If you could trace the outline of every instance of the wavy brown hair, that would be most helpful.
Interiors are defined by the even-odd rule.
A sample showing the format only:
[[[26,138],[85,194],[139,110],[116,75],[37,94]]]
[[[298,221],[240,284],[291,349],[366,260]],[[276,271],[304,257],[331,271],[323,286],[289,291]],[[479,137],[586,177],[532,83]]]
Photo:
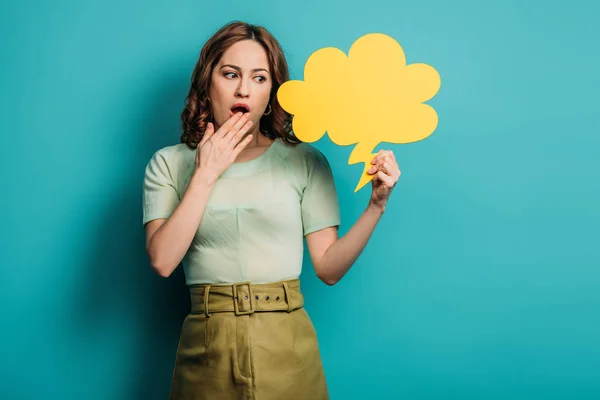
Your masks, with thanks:
[[[195,149],[202,138],[208,123],[213,121],[211,106],[208,97],[213,69],[217,64],[226,50],[232,45],[243,40],[253,40],[262,45],[266,52],[272,77],[272,86],[269,103],[272,110],[270,114],[262,116],[259,126],[260,132],[271,139],[280,138],[285,142],[292,145],[299,143],[299,139],[292,134],[291,115],[284,110],[279,103],[276,94],[279,87],[289,79],[289,70],[283,51],[277,40],[263,27],[242,22],[234,21],[220,28],[205,44],[202,49],[191,78],[191,87],[186,99],[186,104],[181,114],[182,128],[181,143],[186,143],[188,147]]]

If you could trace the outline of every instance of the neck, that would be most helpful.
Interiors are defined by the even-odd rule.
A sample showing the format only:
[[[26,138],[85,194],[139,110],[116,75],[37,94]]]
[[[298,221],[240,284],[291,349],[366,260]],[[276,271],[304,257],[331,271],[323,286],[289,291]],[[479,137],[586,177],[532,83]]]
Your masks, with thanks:
[[[256,147],[262,144],[263,141],[261,140],[263,135],[260,131],[258,126],[252,128],[249,132],[244,135],[244,138],[248,136],[250,134],[254,135],[253,136],[250,142],[246,147],[247,148]]]

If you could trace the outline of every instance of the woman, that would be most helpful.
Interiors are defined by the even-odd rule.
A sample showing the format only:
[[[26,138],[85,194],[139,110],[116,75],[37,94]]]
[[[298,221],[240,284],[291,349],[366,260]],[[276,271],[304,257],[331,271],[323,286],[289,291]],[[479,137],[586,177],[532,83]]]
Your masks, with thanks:
[[[291,132],[291,116],[282,109],[276,98],[277,88],[289,78],[287,64],[279,44],[264,28],[237,22],[223,26],[203,47],[192,77],[191,87],[183,114],[181,143],[161,149],[154,154],[147,167],[144,182],[143,222],[147,233],[147,250],[152,266],[160,276],[168,277],[181,262],[190,288],[191,312],[184,321],[176,357],[171,389],[171,399],[328,399],[328,393],[314,327],[303,306],[304,302],[299,282],[305,238],[317,276],[330,286],[341,279],[362,251],[382,214],[391,191],[401,174],[391,151],[382,151],[374,159],[370,173],[374,175],[371,198],[364,213],[344,237],[338,239],[339,214],[338,201],[330,165],[317,149],[296,139]]]

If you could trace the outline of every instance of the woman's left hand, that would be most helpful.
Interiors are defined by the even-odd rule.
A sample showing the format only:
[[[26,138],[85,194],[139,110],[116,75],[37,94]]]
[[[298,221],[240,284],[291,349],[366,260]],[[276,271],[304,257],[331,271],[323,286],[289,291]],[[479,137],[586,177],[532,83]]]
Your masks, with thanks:
[[[366,172],[373,175],[372,186],[372,195],[370,200],[370,204],[383,208],[385,208],[387,201],[401,174],[393,152],[388,150],[380,150],[371,162],[371,164],[375,164]]]

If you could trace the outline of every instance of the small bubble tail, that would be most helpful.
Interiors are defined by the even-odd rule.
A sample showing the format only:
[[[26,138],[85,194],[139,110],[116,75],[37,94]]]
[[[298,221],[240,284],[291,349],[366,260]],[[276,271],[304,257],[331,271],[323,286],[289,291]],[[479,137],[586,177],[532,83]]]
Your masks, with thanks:
[[[362,162],[364,165],[363,171],[354,192],[355,193],[363,187],[370,181],[372,180],[373,176],[368,174],[367,171],[374,165],[370,163],[377,154],[378,153],[371,153],[375,147],[376,147],[377,143],[370,143],[366,142],[359,142],[355,147],[350,155],[349,160],[350,165]]]
[[[370,155],[367,161],[364,161],[364,167],[359,181],[354,191],[355,194],[357,192],[373,179],[373,175],[368,174],[367,172],[373,165],[372,163],[371,165],[371,160],[377,155],[375,154],[370,154]]]

